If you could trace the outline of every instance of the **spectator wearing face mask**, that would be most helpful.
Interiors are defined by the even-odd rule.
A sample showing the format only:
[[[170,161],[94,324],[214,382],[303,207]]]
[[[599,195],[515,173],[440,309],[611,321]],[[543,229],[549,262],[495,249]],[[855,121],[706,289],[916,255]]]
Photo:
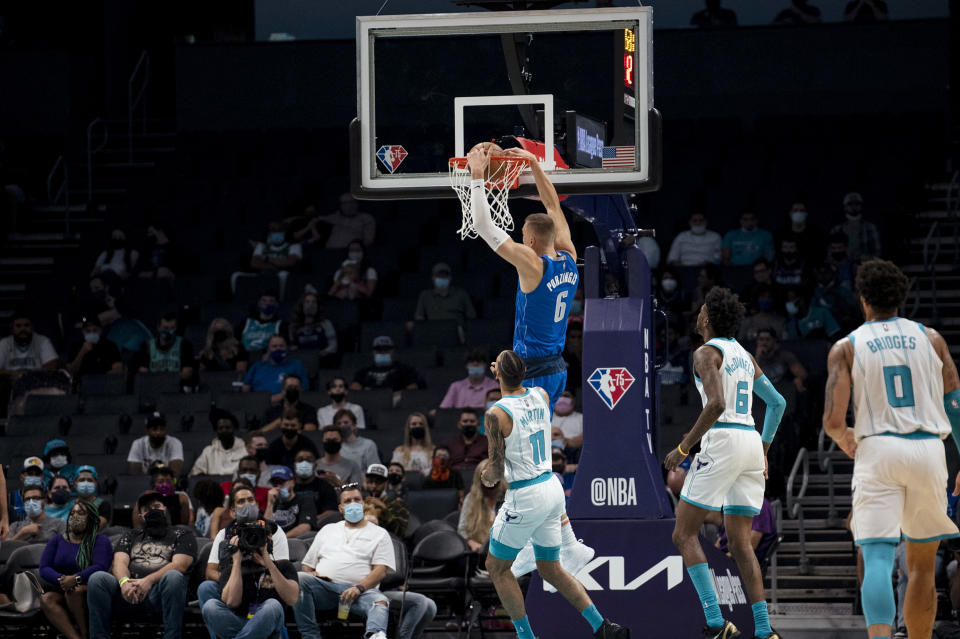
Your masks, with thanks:
[[[0,377],[7,377],[14,378],[26,371],[42,370],[57,370],[59,363],[58,356],[49,338],[33,332],[33,325],[30,314],[20,311],[13,314],[11,318],[11,335],[0,339]]]
[[[386,466],[376,463],[366,468],[363,490],[365,507],[372,507],[375,511],[377,524],[398,537],[404,538],[409,521],[410,512],[403,500],[398,498],[388,490],[390,474]],[[460,483],[462,489],[462,479]]]
[[[774,267],[772,276],[775,284],[782,287],[795,286],[802,286],[811,280],[809,269],[806,261],[801,255],[795,242],[788,240],[783,240],[780,245],[780,249]]]
[[[778,334],[772,329],[767,328],[759,330],[756,340],[755,358],[771,383],[776,386],[783,382],[792,381],[798,392],[804,392],[806,388],[807,371],[792,352],[781,347],[778,338]]]
[[[269,408],[264,417],[265,426],[261,430],[265,433],[279,428],[282,415],[289,408],[296,410],[305,431],[317,430],[318,424],[316,419],[317,409],[311,404],[301,401],[302,383],[300,378],[295,374],[287,374],[283,379],[281,399]]]
[[[667,268],[662,271],[657,292],[658,307],[671,316],[680,317],[688,305],[684,303],[684,296],[675,272]]]
[[[281,435],[268,445],[266,456],[266,462],[273,465],[280,466],[292,467],[297,453],[303,450],[310,450],[314,455],[318,455],[317,449],[313,442],[302,434],[303,427],[296,410],[292,408],[287,408],[281,419],[280,428]]]
[[[784,334],[785,328],[785,318],[775,313],[776,304],[772,287],[768,285],[763,285],[755,288],[755,298],[748,304],[752,312],[747,316],[741,324],[737,339],[742,343],[756,340],[760,331],[770,328],[780,335]]]
[[[381,464],[377,444],[372,440],[358,435],[358,426],[356,416],[350,411],[346,409],[341,409],[334,416],[334,425],[341,429],[342,443],[341,453],[344,458],[354,461],[361,468],[366,468],[373,464]]]
[[[248,367],[249,353],[235,336],[233,328],[227,319],[220,317],[211,321],[206,336],[204,349],[200,353],[197,359],[200,371],[232,371],[245,372]]]
[[[266,466],[264,471],[257,456],[247,455],[239,461],[236,472],[236,478],[244,480],[250,487],[260,508],[265,508],[269,489],[269,482],[272,466]],[[235,487],[233,481],[224,481],[221,485],[224,495],[229,495]]]
[[[190,475],[225,475],[233,472],[239,462],[247,453],[244,441],[237,436],[239,425],[236,417],[229,411],[214,407],[210,412],[209,419],[216,435],[210,444],[203,449],[191,468]]]
[[[345,484],[362,482],[362,470],[356,462],[343,456],[341,452],[343,444],[343,437],[341,428],[335,424],[322,427],[322,445],[324,453],[317,461],[316,466],[318,470],[324,471],[336,477],[339,482]]]
[[[293,310],[289,331],[291,348],[305,350],[315,351],[319,359],[320,367],[327,368],[336,366],[336,356],[338,348],[337,333],[331,321],[327,319],[316,294],[311,292],[305,292],[296,303]]]
[[[387,484],[385,488],[385,494],[390,497],[395,499],[404,500],[408,493],[408,489],[405,483],[405,468],[400,462],[390,462],[388,469]]]
[[[99,319],[95,316],[83,318],[81,332],[84,341],[78,348],[66,367],[69,373],[76,378],[88,374],[104,374],[109,373],[118,374],[123,373],[123,366],[119,350],[113,342],[107,339],[102,339],[102,329]]]
[[[177,639],[181,638],[188,583],[187,573],[197,556],[196,537],[190,528],[173,525],[166,508],[158,493],[147,492],[138,499],[136,509],[144,521],[144,528],[125,531],[116,546],[111,572],[98,572],[90,577],[87,596],[90,613],[90,630],[93,637],[109,637],[113,607],[141,616],[159,613],[163,621],[165,639]]]
[[[46,487],[44,479],[44,463],[39,457],[33,456],[25,459],[19,479],[21,489],[7,492],[7,504],[10,512],[0,511],[0,519],[4,514],[8,514],[8,519],[14,522],[26,519],[27,515],[24,508],[24,493],[27,488],[39,488],[44,494],[44,499],[46,503]]]
[[[167,435],[167,424],[165,416],[156,410],[145,419],[147,435],[133,441],[127,458],[130,474],[146,474],[154,462],[159,461],[170,467],[175,476],[179,475],[182,468],[184,456],[182,443],[179,439]]]
[[[486,393],[491,389],[499,387],[496,381],[487,375],[488,359],[487,354],[476,348],[467,353],[465,360],[467,377],[451,383],[440,405],[440,409],[459,408],[480,408],[484,406]]]
[[[66,534],[54,536],[47,542],[40,560],[38,574],[45,588],[40,601],[42,610],[50,623],[67,639],[80,639],[87,636],[86,600],[88,582],[97,572],[109,569],[113,554],[109,538],[99,533],[96,511],[90,504],[74,504],[67,518]]]
[[[130,248],[125,233],[120,229],[114,229],[111,234],[108,249],[100,253],[91,272],[89,277],[100,276],[117,281],[127,280],[133,272],[139,257],[138,251]]]
[[[469,295],[462,288],[450,285],[452,280],[450,266],[444,263],[436,263],[432,269],[433,283],[433,288],[422,291],[419,295],[414,315],[414,321],[451,320],[456,320],[463,326],[467,320],[477,318],[475,309]]]
[[[413,412],[406,419],[403,438],[403,444],[394,449],[391,462],[400,462],[408,471],[416,471],[426,475],[432,470],[433,445],[426,416],[419,412]]]
[[[376,222],[374,217],[367,213],[359,211],[357,202],[351,193],[342,193],[339,199],[339,210],[333,214],[317,216],[312,223],[314,228],[318,222],[330,225],[330,234],[326,243],[326,249],[340,249],[349,247],[352,242],[359,240],[363,246],[371,246],[375,240],[376,232]]]
[[[193,504],[186,492],[177,489],[175,475],[169,467],[159,461],[153,463],[149,469],[150,481],[150,489],[160,495],[160,500],[164,503],[169,520],[173,525],[192,526],[194,522],[194,513]],[[144,525],[139,512],[135,511],[132,518],[134,527],[138,528]]]
[[[266,351],[261,359],[252,366],[245,377],[243,389],[245,392],[254,391],[267,391],[271,393],[271,403],[278,404],[285,399],[285,392],[283,388],[283,382],[286,376],[294,375],[300,378],[301,388],[308,383],[307,373],[301,361],[289,357],[286,340],[282,335],[274,335],[269,340]]]
[[[451,451],[445,446],[436,446],[433,454],[431,471],[423,480],[423,489],[457,489],[460,505],[464,498],[464,482],[461,474],[454,469],[451,458]]]
[[[99,496],[98,474],[95,468],[89,465],[83,465],[78,468],[77,478],[74,483],[74,490],[77,495],[75,502],[92,505],[99,515],[99,529],[101,530],[109,524],[112,517],[112,507],[110,503]]]
[[[563,447],[554,445],[551,452],[552,470],[562,484],[568,502],[574,482],[576,465],[568,465],[566,454]]]
[[[279,303],[277,293],[273,291],[267,291],[262,294],[257,303],[252,309],[242,325],[237,329],[242,345],[249,351],[257,351],[267,348],[270,339],[274,336],[281,336],[285,338],[289,330],[279,315]]]
[[[298,494],[307,494],[313,497],[317,514],[318,529],[323,519],[337,514],[338,501],[334,485],[328,480],[318,476],[316,465],[316,455],[308,450],[302,450],[296,454],[294,461],[295,489]],[[327,476],[327,471],[322,471],[323,475]]]
[[[785,307],[788,318],[786,324],[786,339],[815,339],[834,338],[840,334],[841,328],[832,313],[825,307],[810,304],[808,299],[801,289],[790,289],[787,293]]]
[[[419,388],[425,388],[425,382],[418,372],[410,366],[396,359],[393,340],[388,336],[378,336],[373,340],[374,364],[358,370],[350,387],[353,390],[367,390],[379,388],[391,388],[397,396],[404,389],[411,390]]]
[[[293,472],[288,467],[278,467],[271,472],[271,488],[268,492],[267,505],[264,512],[265,519],[274,521],[284,532],[288,538],[301,535],[317,528],[317,515],[315,502],[311,495],[297,492]]]
[[[451,467],[455,470],[464,470],[475,469],[480,462],[488,457],[488,442],[486,436],[479,433],[479,417],[477,409],[468,407],[461,409],[457,425],[459,433],[451,437],[444,443],[449,453]],[[434,453],[434,461],[436,458],[436,453]]]
[[[158,324],[157,337],[144,343],[138,355],[135,365],[139,372],[176,372],[180,374],[182,385],[194,385],[195,360],[192,343],[178,335],[178,321],[176,312],[171,312],[163,315]]]
[[[701,213],[693,213],[689,219],[689,230],[679,233],[673,241],[667,257],[668,264],[675,266],[699,266],[706,263],[719,264],[721,260],[722,238],[718,233],[707,229],[707,217]]]
[[[843,206],[845,221],[831,228],[830,235],[841,233],[847,237],[848,241],[847,253],[850,261],[856,263],[881,256],[881,244],[879,232],[877,226],[863,217],[863,200],[860,194],[855,192],[851,192],[844,195]]]
[[[375,293],[378,280],[378,273],[371,265],[366,256],[366,250],[361,242],[353,240],[348,247],[347,259],[343,261],[339,269],[333,275],[333,291],[329,295],[343,299],[352,299],[365,300],[371,298]]]
[[[770,232],[759,228],[757,224],[757,215],[751,211],[743,211],[740,217],[740,228],[726,233],[722,241],[722,257],[724,265],[743,266],[751,265],[759,258],[773,259],[774,253],[773,237]]]
[[[50,517],[66,520],[73,502],[71,486],[70,482],[65,478],[60,476],[56,476],[51,480],[45,511],[46,515]]]
[[[326,387],[331,403],[320,408],[316,415],[316,423],[322,425],[334,424],[334,414],[343,409],[349,410],[356,417],[358,429],[366,429],[364,410],[362,406],[347,401],[349,391],[346,378],[340,377],[335,377],[327,382]]]
[[[776,238],[776,246],[780,246],[784,240],[794,241],[799,253],[809,261],[816,261],[821,259],[824,253],[825,247],[823,230],[810,222],[808,212],[804,202],[794,202],[788,213],[788,219]]]
[[[296,269],[303,259],[303,252],[302,247],[299,243],[291,242],[282,222],[274,221],[269,224],[266,240],[255,244],[249,265],[250,273],[236,272],[231,277],[231,289],[236,292],[236,282],[241,277],[255,277],[262,273],[276,273],[279,283],[281,296],[290,271]],[[253,350],[256,348],[245,343],[246,348]]]
[[[554,447],[558,445],[567,450],[576,451],[578,457],[583,441],[583,415],[574,409],[574,395],[566,390],[558,400],[554,407],[554,413],[551,426],[560,428],[563,439],[551,441]]]
[[[45,492],[41,486],[30,486],[22,489],[22,506],[25,518],[12,524],[6,541],[24,541],[28,543],[39,543],[49,541],[52,537],[65,534],[66,523],[64,519],[48,516],[45,511],[47,500]]]
[[[836,270],[837,281],[843,286],[851,290],[855,288],[854,284],[858,267],[849,259],[848,250],[848,246],[849,242],[846,235],[839,233],[830,235],[825,264],[833,266]]]
[[[72,456],[66,442],[61,439],[52,439],[45,444],[42,459],[45,465],[43,471],[45,485],[51,488],[54,477],[59,476],[65,478],[68,484],[72,484],[76,477],[78,466],[72,463]]]

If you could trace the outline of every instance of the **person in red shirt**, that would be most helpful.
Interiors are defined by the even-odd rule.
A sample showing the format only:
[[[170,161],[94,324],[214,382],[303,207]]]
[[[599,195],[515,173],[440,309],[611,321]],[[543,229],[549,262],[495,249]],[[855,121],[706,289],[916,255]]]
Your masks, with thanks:
[[[444,445],[450,452],[450,461],[452,468],[457,470],[466,469],[475,469],[479,462],[488,457],[488,442],[486,437],[478,432],[479,426],[479,419],[478,410],[471,408],[462,408],[458,424],[459,433],[447,440]]]
[[[242,458],[239,462],[237,472],[237,477],[247,479],[254,488],[254,493],[256,501],[261,510],[265,510],[266,508],[269,489],[268,487],[258,485],[260,477],[260,464],[256,457],[251,454]],[[233,485],[233,481],[226,481],[221,483],[221,487],[225,495],[229,495]]]

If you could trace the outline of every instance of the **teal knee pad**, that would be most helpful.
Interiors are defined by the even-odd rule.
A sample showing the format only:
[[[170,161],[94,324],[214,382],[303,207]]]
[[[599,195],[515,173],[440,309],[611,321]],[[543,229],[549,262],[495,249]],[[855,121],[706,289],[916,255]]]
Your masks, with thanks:
[[[891,576],[893,570],[896,544],[889,542],[874,542],[861,545],[865,569],[863,583],[861,590],[863,611],[867,625],[882,624],[893,625],[896,612],[896,608]]]

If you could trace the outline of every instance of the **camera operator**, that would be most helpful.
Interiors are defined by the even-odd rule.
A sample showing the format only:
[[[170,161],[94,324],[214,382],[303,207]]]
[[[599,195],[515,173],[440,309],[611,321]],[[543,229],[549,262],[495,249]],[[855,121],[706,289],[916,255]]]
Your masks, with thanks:
[[[211,635],[219,637],[242,637],[250,639],[264,639],[281,634],[284,626],[284,603],[293,606],[300,596],[297,572],[290,560],[274,560],[271,555],[273,544],[269,530],[270,524],[262,519],[236,525],[236,534],[232,536],[228,544],[221,544],[220,555],[230,558],[220,576],[221,597],[207,600],[202,606],[202,615]]]
[[[261,516],[253,490],[241,484],[231,490],[228,500],[228,507],[234,518],[227,526],[219,531],[213,541],[205,570],[206,581],[200,584],[197,593],[201,610],[208,600],[219,599],[221,591],[221,576],[232,564],[232,553],[221,552],[221,547],[227,546],[227,541],[238,535],[237,526],[261,520]],[[272,543],[272,557],[275,562],[289,560],[289,552],[287,538],[282,530],[271,521],[267,521]]]
[[[120,609],[141,616],[145,613],[161,613],[165,639],[180,639],[182,632],[182,622],[188,583],[186,575],[197,555],[196,539],[191,529],[171,525],[169,514],[159,492],[147,492],[138,499],[136,508],[144,520],[144,528],[130,530],[123,535],[115,547],[112,572],[97,572],[90,577],[87,592],[91,637],[101,639],[110,637],[111,614],[115,605]]]

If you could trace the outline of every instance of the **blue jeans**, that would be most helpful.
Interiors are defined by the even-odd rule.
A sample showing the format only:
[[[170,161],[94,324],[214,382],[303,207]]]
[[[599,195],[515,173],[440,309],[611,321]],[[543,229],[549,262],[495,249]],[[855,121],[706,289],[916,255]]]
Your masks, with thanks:
[[[333,583],[304,572],[299,572],[300,593],[298,601],[293,607],[296,622],[303,639],[322,639],[319,627],[316,621],[316,610],[332,610],[338,607],[341,594],[353,586]],[[389,617],[389,603],[386,596],[376,590],[367,590],[356,599],[350,609],[351,613],[366,617],[366,636],[379,632],[386,633]]]
[[[199,586],[197,591],[199,608],[202,614],[205,603],[210,600],[219,600],[221,593],[221,589],[218,582],[210,580],[204,580]],[[213,631],[208,625],[208,631],[210,635],[210,639],[218,639]]]
[[[419,639],[424,629],[435,617],[438,608],[433,600],[421,594],[407,591],[403,606],[403,614],[400,624],[398,639]],[[391,603],[400,603],[404,596],[403,591],[391,590],[383,593]]]
[[[111,573],[101,571],[93,574],[88,581],[87,590],[87,602],[89,610],[89,629],[91,639],[106,639],[110,637],[110,621],[114,604],[117,603],[120,611],[142,613],[161,613],[164,630],[164,639],[180,639],[182,634],[183,618],[188,581],[186,576],[177,570],[169,570],[151,588],[145,600],[138,604],[132,604],[123,599],[118,581]]]
[[[282,631],[284,623],[284,612],[282,604],[277,599],[267,599],[250,619],[245,616],[239,616],[220,599],[210,599],[202,606],[202,614],[208,629],[214,636],[226,639],[267,639]]]

